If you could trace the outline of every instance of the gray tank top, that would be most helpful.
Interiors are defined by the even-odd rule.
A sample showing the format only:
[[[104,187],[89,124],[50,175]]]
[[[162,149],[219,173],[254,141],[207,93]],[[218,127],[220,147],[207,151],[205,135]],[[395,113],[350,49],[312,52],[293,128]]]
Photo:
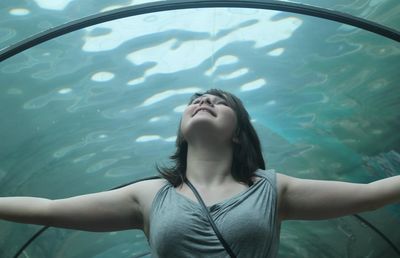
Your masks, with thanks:
[[[256,175],[262,178],[245,191],[226,200],[208,207],[211,215],[224,238],[238,258],[247,257],[251,258],[260,257],[276,257],[278,252],[280,225],[277,219],[277,202],[276,175],[274,170],[257,170]],[[199,203],[195,202],[179,193],[171,184],[167,183],[157,193],[152,204],[150,215],[150,223],[149,242],[152,252],[152,257],[172,257],[176,258],[183,257],[229,257],[213,230]]]

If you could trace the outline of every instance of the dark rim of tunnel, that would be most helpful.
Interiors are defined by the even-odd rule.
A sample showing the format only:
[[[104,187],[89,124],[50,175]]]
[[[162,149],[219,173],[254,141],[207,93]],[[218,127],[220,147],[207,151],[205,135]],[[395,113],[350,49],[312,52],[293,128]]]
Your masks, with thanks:
[[[64,24],[27,38],[1,50],[0,51],[0,62],[37,45],[52,39],[77,30],[97,24],[105,22],[138,15],[164,11],[197,8],[229,7],[234,8],[245,8],[273,10],[296,13],[334,21],[346,24],[375,33],[390,39],[400,42],[400,32],[386,26],[364,19],[339,12],[302,4],[276,1],[229,0],[193,1],[177,0],[179,1],[160,1],[121,8],[89,16],[76,20]],[[400,251],[392,241],[368,221],[356,213],[353,216],[369,227],[381,237],[395,252],[400,258]],[[13,257],[16,258],[37,238],[50,227],[44,226],[33,235],[18,251]],[[113,188],[114,189],[139,181],[157,178],[157,176],[138,180]]]
[[[313,16],[346,24],[375,33],[390,39],[400,42],[400,32],[384,25],[347,14],[322,8],[294,3],[275,1],[228,0],[188,1],[182,0],[174,1],[161,1],[145,4],[143,4],[121,8],[93,15],[72,21],[27,38],[1,50],[0,51],[0,62],[34,46],[49,40],[71,32],[77,30],[97,24],[105,22],[137,15],[164,11],[197,8],[227,7],[236,8],[245,8],[275,10],[289,12]]]

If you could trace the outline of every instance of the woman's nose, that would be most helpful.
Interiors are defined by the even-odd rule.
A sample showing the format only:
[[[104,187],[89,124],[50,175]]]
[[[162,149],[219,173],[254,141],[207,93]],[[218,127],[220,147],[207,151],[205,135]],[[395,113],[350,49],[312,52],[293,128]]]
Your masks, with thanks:
[[[209,97],[205,97],[200,100],[200,105],[205,104],[203,103],[207,103],[207,104],[212,106],[212,103]]]

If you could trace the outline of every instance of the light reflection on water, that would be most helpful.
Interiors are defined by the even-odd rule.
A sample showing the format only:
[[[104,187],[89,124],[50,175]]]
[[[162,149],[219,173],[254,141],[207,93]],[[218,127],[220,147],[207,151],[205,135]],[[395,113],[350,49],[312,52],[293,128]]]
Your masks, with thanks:
[[[252,121],[262,139],[264,153],[269,166],[298,177],[364,182],[398,173],[399,167],[397,113],[400,93],[394,82],[398,81],[398,48],[383,40],[340,25],[283,13],[244,9],[220,9],[216,10],[188,10],[147,15],[101,24],[39,46],[1,65],[1,101],[7,108],[2,110],[2,131],[3,147],[0,151],[0,179],[3,184],[1,191],[11,194],[25,193],[51,197],[61,197],[107,189],[122,183],[154,174],[154,161],[165,161],[172,152],[180,116],[191,94],[212,87],[219,87],[230,91],[242,98],[252,117]],[[347,257],[369,255],[377,258],[387,246],[380,238],[351,218],[332,221],[307,223],[289,222],[282,232],[282,257]],[[41,252],[45,254],[57,253],[84,242],[95,243],[81,252],[90,256],[113,257],[113,253],[127,254],[147,249],[146,239],[140,234],[104,236],[54,230],[29,249],[28,253]],[[8,239],[3,243],[15,247],[34,232],[22,227],[14,231],[14,225],[2,224],[2,231]],[[46,6],[44,2],[36,2],[44,9],[63,9],[73,5],[73,1],[58,1]],[[400,239],[397,233],[391,233],[393,224],[380,222],[384,230],[394,239]],[[385,212],[376,214],[376,220],[389,217],[398,222],[398,218]],[[24,16],[28,17],[33,13],[27,7]],[[54,240],[53,250],[45,243]],[[366,250],[365,243],[377,250]],[[14,9],[12,15],[25,12]],[[14,248],[0,248],[0,253]],[[11,37],[11,31],[3,37]]]

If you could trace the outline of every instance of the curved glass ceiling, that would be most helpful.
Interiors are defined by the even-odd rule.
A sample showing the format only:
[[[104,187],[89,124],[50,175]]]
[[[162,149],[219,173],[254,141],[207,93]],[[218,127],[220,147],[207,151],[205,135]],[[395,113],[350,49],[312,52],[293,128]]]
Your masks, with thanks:
[[[110,1],[100,1],[88,0],[84,2],[73,0],[55,0],[51,1],[43,0],[25,1],[14,1],[4,2],[0,4],[0,14],[2,18],[0,31],[2,36],[0,38],[0,49],[9,45],[13,44],[30,36],[43,31],[80,18],[118,8],[137,5],[154,2],[150,0]],[[399,16],[400,8],[396,0],[384,1],[367,0],[359,1],[334,0],[330,1],[309,0],[303,0],[299,1],[286,1],[290,2],[325,8],[331,10],[338,11],[375,22],[400,31],[400,20]],[[158,1],[161,2],[169,2],[167,1]]]
[[[181,113],[190,95],[196,91],[216,87],[231,91],[243,100],[261,139],[267,166],[289,175],[306,178],[367,182],[397,174],[400,170],[400,126],[398,112],[400,104],[399,43],[350,26],[318,18],[284,12],[236,8],[210,8],[161,12],[112,21],[76,31],[36,46],[0,63],[0,80],[1,126],[0,171],[1,195],[23,195],[57,198],[105,190],[127,182],[156,174],[155,162],[166,162],[174,149],[174,141]],[[396,257],[396,253],[382,237],[355,217],[350,216],[337,219],[313,222],[287,221],[282,226],[280,257]],[[140,257],[148,253],[147,241],[140,231],[94,233],[57,229],[49,229],[33,242],[20,257]],[[119,5],[139,4],[145,1],[97,2],[93,4],[74,1],[33,1],[16,6],[15,2],[2,3],[0,47],[4,47],[45,29]],[[394,1],[358,1],[348,4],[344,1],[334,1],[330,8],[375,21],[393,28],[399,25]],[[11,257],[40,227],[0,221],[0,257]],[[395,225],[400,223],[400,206],[394,205],[361,215],[400,248],[400,236]]]

